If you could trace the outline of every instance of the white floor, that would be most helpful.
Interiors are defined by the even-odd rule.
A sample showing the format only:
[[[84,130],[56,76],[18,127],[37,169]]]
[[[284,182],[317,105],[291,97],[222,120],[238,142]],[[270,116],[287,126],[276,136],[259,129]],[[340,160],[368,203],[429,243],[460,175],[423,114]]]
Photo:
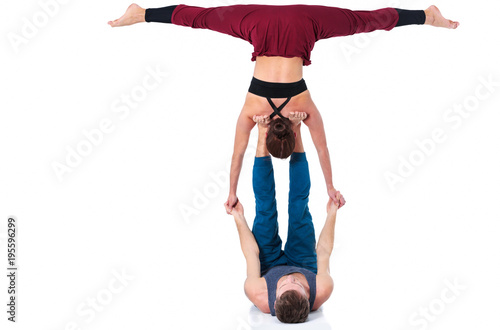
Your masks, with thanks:
[[[322,308],[309,314],[307,322],[303,323],[290,325],[281,323],[277,318],[272,316],[268,314],[264,315],[254,306],[250,308],[248,315],[249,314],[246,324],[242,322],[242,327],[248,326],[252,329],[260,329],[264,330],[269,329],[279,329],[290,328],[292,325],[294,329],[315,329],[326,330],[331,329],[331,327],[324,315]]]
[[[285,327],[272,317],[260,314],[244,296],[245,265],[233,220],[224,213],[235,123],[252,76],[251,44],[209,31],[157,24],[111,29],[105,22],[122,14],[128,1],[32,1],[0,3],[2,42],[0,117],[0,258],[6,263],[6,218],[14,215],[18,221],[18,323],[6,321],[6,306],[0,310],[0,329],[51,330],[92,329],[267,329]],[[312,65],[304,68],[304,78],[324,121],[333,167],[334,183],[348,202],[339,212],[331,270],[336,285],[332,298],[304,324],[286,328],[411,330],[420,329],[499,329],[500,291],[500,216],[499,207],[500,92],[498,3],[442,0],[435,3],[445,15],[462,23],[457,31],[411,26],[373,34],[319,41],[312,54]],[[310,206],[318,236],[325,219],[326,193],[323,176],[310,136],[304,127],[304,140],[312,176]],[[251,137],[237,192],[250,226],[254,215],[251,170],[255,135]],[[281,237],[286,241],[287,162],[274,161]],[[410,9],[427,8],[429,2],[350,1],[322,1],[321,4],[356,9],[374,9],[393,5]],[[231,0],[195,0],[191,5],[210,6],[236,3]],[[0,301],[6,302],[7,276],[0,276]],[[139,3],[152,8],[167,5],[163,1]]]

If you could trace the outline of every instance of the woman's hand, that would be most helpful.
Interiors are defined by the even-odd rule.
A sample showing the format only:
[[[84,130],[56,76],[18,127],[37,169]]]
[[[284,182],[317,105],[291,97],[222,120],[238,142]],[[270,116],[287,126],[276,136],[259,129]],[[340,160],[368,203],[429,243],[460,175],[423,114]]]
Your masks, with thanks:
[[[232,211],[238,202],[238,199],[236,195],[234,194],[230,194],[225,204],[224,204],[227,214],[232,214]]]
[[[331,199],[332,199],[334,203],[338,205],[338,208],[340,208],[345,204],[345,200],[341,193],[334,188],[333,187],[329,189],[328,190],[328,194],[330,198]]]
[[[339,207],[339,203],[334,200],[335,199],[330,198],[327,204],[327,211],[328,215],[336,213]],[[337,192],[336,194],[337,200],[340,200],[341,195],[340,192]]]

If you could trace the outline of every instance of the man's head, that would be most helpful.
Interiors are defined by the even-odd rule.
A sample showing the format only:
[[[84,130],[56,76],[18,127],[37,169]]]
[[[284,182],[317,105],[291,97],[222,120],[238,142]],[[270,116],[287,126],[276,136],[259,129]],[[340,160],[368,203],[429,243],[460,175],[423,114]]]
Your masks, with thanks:
[[[292,125],[289,119],[285,118],[276,118],[269,123],[269,127],[267,132],[266,145],[268,150],[271,155],[277,158],[287,159],[292,153],[295,147],[295,134],[293,130]]]
[[[310,307],[304,286],[292,275],[287,275],[283,281],[278,286],[276,293],[276,299],[274,307],[278,320],[284,323],[302,323],[306,321],[310,311]]]

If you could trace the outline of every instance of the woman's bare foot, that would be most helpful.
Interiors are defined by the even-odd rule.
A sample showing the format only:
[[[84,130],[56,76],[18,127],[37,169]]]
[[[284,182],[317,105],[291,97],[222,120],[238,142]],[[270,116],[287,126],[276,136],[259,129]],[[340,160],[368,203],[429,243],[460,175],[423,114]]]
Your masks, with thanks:
[[[291,121],[293,126],[297,126],[298,125],[304,120],[307,118],[307,113],[303,112],[290,112],[288,119]]]
[[[113,21],[109,21],[108,24],[112,27],[117,27],[126,26],[142,22],[145,22],[145,9],[141,7],[134,3],[127,8],[127,9],[124,15],[121,17]]]
[[[425,24],[431,25],[437,27],[442,27],[451,29],[455,29],[459,26],[459,22],[457,22],[450,20],[444,18],[437,7],[433,5],[432,5],[424,11],[426,15],[426,19]]]

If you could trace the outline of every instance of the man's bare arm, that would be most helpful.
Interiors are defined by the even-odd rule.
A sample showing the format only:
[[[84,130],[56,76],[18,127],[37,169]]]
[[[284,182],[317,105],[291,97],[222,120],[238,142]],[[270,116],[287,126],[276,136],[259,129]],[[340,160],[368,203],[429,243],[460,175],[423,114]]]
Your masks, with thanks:
[[[247,277],[244,284],[244,291],[249,300],[264,313],[270,313],[267,298],[267,286],[264,279],[260,276],[261,269],[260,267],[259,250],[258,245],[253,234],[248,226],[244,216],[243,207],[239,201],[232,210],[231,212],[234,217],[240,240],[241,248],[246,260],[247,268]]]
[[[247,262],[247,278],[260,278],[260,272],[259,249],[256,241],[254,236],[249,227],[243,214],[238,213],[233,210],[233,214],[238,232],[240,240],[241,249]],[[241,203],[238,203],[234,209],[240,208]]]
[[[336,219],[338,205],[330,199],[328,206],[328,212],[326,220],[322,230],[319,237],[316,249],[317,254],[323,256],[327,256],[329,261],[329,259],[333,250],[334,239]],[[329,273],[329,262],[324,264],[318,264],[318,274],[321,270]]]
[[[318,269],[317,274],[317,294],[312,311],[318,309],[322,304],[328,300],[333,290],[333,281],[330,274],[329,262],[333,249],[336,217],[338,206],[331,198],[329,201],[327,218],[324,226],[320,234],[316,248]]]

